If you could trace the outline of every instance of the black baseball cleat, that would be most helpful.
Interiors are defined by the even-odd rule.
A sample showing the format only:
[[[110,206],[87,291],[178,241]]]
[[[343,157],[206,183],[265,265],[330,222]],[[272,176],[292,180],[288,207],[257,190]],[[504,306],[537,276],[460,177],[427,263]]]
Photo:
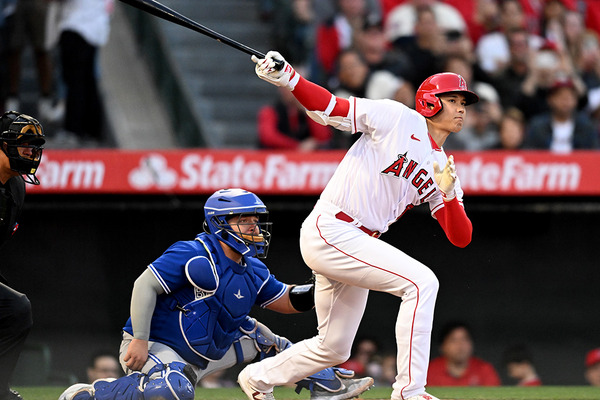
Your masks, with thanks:
[[[23,398],[17,391],[10,389],[6,392],[1,394],[0,396],[0,400],[23,400]]]

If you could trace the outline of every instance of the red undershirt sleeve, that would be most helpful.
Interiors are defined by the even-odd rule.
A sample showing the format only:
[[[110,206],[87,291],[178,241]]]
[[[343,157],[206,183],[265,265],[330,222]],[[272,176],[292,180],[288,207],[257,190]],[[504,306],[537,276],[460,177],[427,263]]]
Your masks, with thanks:
[[[302,77],[301,76],[292,93],[301,104],[309,111],[325,111],[331,101],[332,95],[328,90],[314,83],[309,81]],[[329,116],[340,116],[345,117],[348,115],[350,104],[348,100],[336,96],[336,104]]]
[[[472,232],[472,224],[464,209],[460,204],[456,197],[450,201],[444,201],[444,207],[440,208],[435,214],[437,220],[446,234],[447,237],[451,243],[458,247],[464,248],[471,242]]]

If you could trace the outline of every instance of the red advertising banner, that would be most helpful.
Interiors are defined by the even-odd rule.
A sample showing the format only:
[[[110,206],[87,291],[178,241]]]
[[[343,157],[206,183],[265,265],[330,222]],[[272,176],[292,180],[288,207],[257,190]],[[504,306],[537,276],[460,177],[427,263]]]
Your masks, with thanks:
[[[37,174],[41,182],[40,186],[28,186],[28,193],[81,194],[209,194],[224,187],[241,187],[259,194],[294,195],[318,195],[323,189],[346,152],[340,151],[323,151],[307,153],[270,151],[185,149],[181,150],[46,150]],[[579,151],[564,155],[541,151],[503,152],[485,152],[453,152],[462,186],[467,195],[533,196],[581,196],[600,195],[600,151]]]

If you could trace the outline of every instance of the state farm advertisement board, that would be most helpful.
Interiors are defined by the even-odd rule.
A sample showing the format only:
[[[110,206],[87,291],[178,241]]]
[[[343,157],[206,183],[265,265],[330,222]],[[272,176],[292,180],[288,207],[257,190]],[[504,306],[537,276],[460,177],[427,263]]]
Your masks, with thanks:
[[[322,191],[346,152],[340,151],[327,151],[306,153],[269,151],[185,149],[160,151],[88,150],[46,150],[37,173],[41,186],[28,186],[28,193],[85,194],[209,194],[224,187],[241,187],[259,194],[294,195],[317,195]],[[580,151],[562,155],[541,151],[521,152],[453,152],[462,186],[466,195],[536,196],[581,196],[600,195],[600,152]]]

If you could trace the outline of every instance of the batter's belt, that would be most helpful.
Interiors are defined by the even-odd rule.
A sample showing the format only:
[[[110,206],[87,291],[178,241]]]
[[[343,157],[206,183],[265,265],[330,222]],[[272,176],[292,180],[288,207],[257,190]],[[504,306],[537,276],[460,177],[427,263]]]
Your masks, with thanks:
[[[370,236],[377,238],[381,237],[381,233],[378,231],[372,231],[356,221],[355,220],[355,219],[350,216],[342,211],[341,211],[336,214],[335,213],[335,218],[352,224],[356,226],[361,230],[366,233]]]

